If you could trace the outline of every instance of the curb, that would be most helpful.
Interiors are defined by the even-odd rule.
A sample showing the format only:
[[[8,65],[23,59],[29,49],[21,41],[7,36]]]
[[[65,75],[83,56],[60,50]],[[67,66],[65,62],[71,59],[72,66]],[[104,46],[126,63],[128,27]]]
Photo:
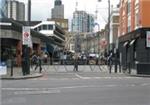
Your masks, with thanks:
[[[126,74],[127,76],[136,77],[141,77],[146,78],[150,78],[150,75],[146,75],[136,74],[135,75],[131,74]]]
[[[18,80],[25,79],[38,78],[43,76],[43,74],[35,73],[37,74],[34,74],[23,76],[9,77],[1,77],[1,80]]]

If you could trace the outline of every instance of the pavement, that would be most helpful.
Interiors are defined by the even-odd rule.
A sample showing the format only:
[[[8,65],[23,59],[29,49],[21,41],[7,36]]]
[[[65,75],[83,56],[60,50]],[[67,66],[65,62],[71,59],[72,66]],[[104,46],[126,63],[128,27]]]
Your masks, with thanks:
[[[20,67],[14,67],[13,70],[13,75],[12,77],[10,72],[11,72],[10,68],[7,68],[7,74],[6,75],[2,75],[1,78],[1,79],[8,80],[14,80],[25,79],[36,78],[41,77],[44,75],[42,73],[38,73],[38,71],[30,70],[30,74],[28,75],[23,75],[22,70],[22,68]]]
[[[41,72],[40,74],[38,69],[36,70],[35,70],[32,68],[30,68],[30,75],[25,75],[25,77],[22,73],[22,68],[20,67],[14,67],[13,70],[13,76],[10,76],[10,68],[7,69],[7,75],[5,75],[1,76],[1,79],[12,80],[25,79],[36,78],[41,77],[46,74],[62,73],[73,73],[73,66],[71,65],[43,65],[42,68],[42,74]],[[80,65],[79,68],[79,72],[77,73],[84,72],[101,72],[102,77],[109,75],[109,70],[107,66],[103,65],[99,66],[91,65]],[[141,75],[137,74],[135,69],[133,69],[131,70],[131,74],[127,73],[129,72],[121,73],[123,72],[114,73],[114,67],[112,67],[112,75],[124,75],[136,77],[150,77],[150,75]]]

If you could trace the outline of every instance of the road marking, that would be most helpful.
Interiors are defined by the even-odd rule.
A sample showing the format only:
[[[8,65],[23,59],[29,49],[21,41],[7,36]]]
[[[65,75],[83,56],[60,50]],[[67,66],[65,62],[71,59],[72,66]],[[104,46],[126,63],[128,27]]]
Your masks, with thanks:
[[[62,90],[67,89],[72,89],[87,88],[108,88],[123,87],[132,87],[139,86],[141,87],[146,86],[150,86],[150,83],[146,83],[135,85],[137,84],[134,83],[130,84],[115,84],[99,85],[83,85],[67,86],[63,87],[47,88],[2,88],[2,91],[7,91],[5,92],[12,91],[14,95],[31,95],[46,94],[52,94],[61,93]]]
[[[46,90],[48,91],[45,90],[43,91],[17,91],[13,93],[16,95],[28,95],[41,94],[39,95],[44,94],[49,94],[56,93],[60,93],[60,90]]]
[[[85,77],[81,76],[76,73],[75,72],[75,76],[81,79],[90,79],[90,77]]]
[[[75,76],[81,79],[132,79],[133,77],[111,77],[112,76],[108,77],[85,77],[80,75],[76,73]],[[133,78],[138,78],[140,77],[135,77]]]

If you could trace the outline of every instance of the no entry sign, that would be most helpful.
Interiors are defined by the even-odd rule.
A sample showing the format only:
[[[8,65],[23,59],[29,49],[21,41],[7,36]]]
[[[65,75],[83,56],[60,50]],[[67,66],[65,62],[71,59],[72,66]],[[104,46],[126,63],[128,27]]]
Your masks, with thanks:
[[[22,36],[23,40],[22,38],[23,42],[23,45],[29,45],[27,46],[32,47],[32,41],[30,33],[30,27],[25,26],[24,28],[23,26]]]

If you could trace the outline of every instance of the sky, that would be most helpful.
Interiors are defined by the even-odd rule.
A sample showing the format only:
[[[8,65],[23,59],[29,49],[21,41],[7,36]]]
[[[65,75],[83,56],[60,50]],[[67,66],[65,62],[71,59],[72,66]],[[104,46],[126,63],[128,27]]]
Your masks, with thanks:
[[[100,29],[104,28],[105,25],[107,21],[108,13],[108,0],[101,0],[101,2],[98,2],[98,0],[62,0],[62,2],[64,5],[65,11],[64,9],[65,13],[65,15],[64,13],[65,18],[69,19],[69,21],[70,23],[73,16],[73,12],[75,11],[76,6],[76,2],[78,2],[77,10],[83,10],[87,12],[88,13],[93,14],[96,18],[95,12],[97,8],[98,12],[97,18],[95,22],[99,24],[100,25]],[[38,20],[43,21],[48,19],[46,18],[51,18],[51,10],[54,6],[54,1],[56,0],[31,0],[32,4],[31,9],[32,9],[31,13],[32,13],[31,19],[34,20]],[[116,6],[119,2],[119,0],[110,0],[111,4],[111,5],[115,5],[112,7],[116,7]],[[24,2],[27,8],[27,1],[29,0],[17,0],[23,2]]]

